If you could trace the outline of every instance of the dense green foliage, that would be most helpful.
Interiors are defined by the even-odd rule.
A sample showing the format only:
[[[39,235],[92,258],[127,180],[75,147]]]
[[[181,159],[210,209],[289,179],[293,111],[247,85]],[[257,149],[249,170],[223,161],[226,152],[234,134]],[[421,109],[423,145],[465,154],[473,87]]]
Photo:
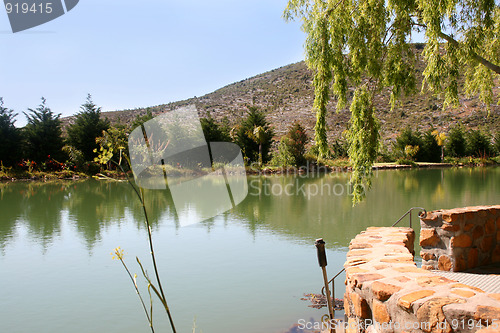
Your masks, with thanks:
[[[270,162],[271,165],[279,167],[287,167],[294,166],[297,164],[294,156],[291,150],[290,140],[288,136],[283,136],[280,140],[278,145],[277,150],[274,154]]]
[[[82,152],[85,161],[93,161],[95,155],[94,151],[97,147],[96,138],[102,135],[102,132],[109,128],[109,121],[107,120],[101,119],[101,108],[96,106],[92,100],[91,95],[89,94],[85,103],[81,106],[80,111],[76,116],[73,124],[68,126],[67,133],[68,135],[67,140],[70,145]]]
[[[227,119],[221,124],[216,121],[211,115],[212,114],[208,113],[206,118],[201,118],[200,121],[201,125],[205,138],[207,142],[231,142],[230,130]]]
[[[352,181],[356,185],[361,185],[370,173],[362,171],[371,167],[376,156],[373,151],[378,142],[370,142],[366,136],[371,131],[376,132],[377,122],[372,120],[374,111],[373,100],[385,87],[390,90],[392,107],[403,96],[414,92],[416,85],[416,52],[410,43],[414,32],[424,30],[426,42],[423,55],[426,66],[424,73],[424,87],[438,95],[444,96],[444,106],[458,103],[458,80],[461,69],[465,77],[465,86],[468,94],[480,93],[480,99],[488,105],[493,101],[493,76],[500,73],[500,20],[500,10],[495,1],[483,0],[472,2],[465,0],[436,2],[411,0],[407,1],[392,0],[386,1],[357,0],[351,1],[321,0],[289,0],[284,16],[288,20],[298,18],[303,21],[302,27],[307,36],[305,45],[307,65],[315,71],[313,84],[315,89],[314,107],[317,117],[315,132],[316,143],[320,148],[320,157],[326,153],[326,112],[331,90],[337,102],[337,110],[343,109],[348,102],[349,95],[348,82],[352,83],[356,90],[351,105],[350,156],[354,170]],[[371,129],[358,125],[372,123]],[[378,135],[373,135],[370,139],[377,140]],[[358,129],[364,133],[355,134]],[[358,198],[355,191],[354,202]]]
[[[308,143],[309,139],[306,133],[304,128],[301,126],[299,122],[295,122],[290,128],[287,133],[288,143],[289,149],[293,157],[295,164],[299,166],[304,164],[305,160],[304,156],[306,149],[306,144]]]
[[[137,115],[136,117],[130,126],[131,131],[137,127],[141,126],[142,125],[146,122],[152,119],[153,119],[152,111],[148,108],[146,110],[146,114],[142,115]]]
[[[448,156],[455,157],[462,157],[466,155],[466,148],[465,131],[462,125],[458,125],[450,128],[447,139],[445,145],[445,151]]]
[[[42,97],[42,103],[35,109],[28,108],[29,113],[25,113],[28,122],[24,129],[23,134],[25,141],[25,158],[39,162],[45,161],[50,156],[58,160],[63,158],[62,148],[63,144],[60,116],[60,114],[56,115],[46,106],[46,99]]]
[[[15,119],[14,119],[17,115],[14,111],[3,106],[4,104],[3,100],[1,97],[0,100],[0,160],[4,166],[9,166],[14,164],[20,156],[20,148],[21,146],[19,130],[15,126]]]
[[[493,155],[493,149],[490,138],[484,133],[478,130],[470,130],[467,135],[467,155],[472,156],[478,157],[491,156]]]
[[[236,134],[235,141],[240,147],[245,157],[249,159],[249,161],[254,162],[259,161],[259,155],[261,156],[263,164],[269,160],[270,147],[273,141],[273,131],[265,117],[265,114],[256,107],[250,105],[246,116],[236,129]],[[259,128],[260,126],[260,130],[256,130]]]
[[[348,152],[353,168],[351,179],[351,183],[353,187],[353,203],[361,201],[366,194],[366,187],[371,187],[372,165],[378,155],[379,125],[374,115],[374,110],[370,100],[370,94],[367,88],[363,87],[362,89],[356,90],[350,109],[352,115],[350,123],[350,128],[347,135],[349,146]]]
[[[434,162],[436,163],[441,162],[441,147],[438,142],[433,130],[430,129],[424,133],[422,137],[421,156],[420,154],[421,161],[430,162]]]

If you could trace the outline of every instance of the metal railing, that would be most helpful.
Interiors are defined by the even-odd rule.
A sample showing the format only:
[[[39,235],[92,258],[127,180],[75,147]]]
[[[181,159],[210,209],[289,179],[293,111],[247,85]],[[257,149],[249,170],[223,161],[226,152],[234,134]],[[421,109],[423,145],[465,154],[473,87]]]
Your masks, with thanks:
[[[424,208],[420,207],[412,207],[391,226],[392,227],[396,226],[396,225],[408,215],[409,215],[409,225],[411,229],[412,227],[412,217],[411,212],[416,209],[422,210],[418,213],[419,217],[425,217],[427,213],[427,212]]]
[[[391,227],[395,226],[407,216],[409,215],[409,225],[411,229],[412,227],[412,221],[411,212],[414,210],[418,209],[420,210],[418,214],[421,218],[425,217],[427,214],[427,210],[421,207],[412,207],[395,222]],[[345,268],[344,268],[336,274],[333,278],[328,281],[328,284],[332,283],[331,291],[333,301],[335,305],[335,280],[339,275],[345,271]],[[325,287],[323,286],[321,290],[322,296],[326,296],[324,292],[325,291]]]

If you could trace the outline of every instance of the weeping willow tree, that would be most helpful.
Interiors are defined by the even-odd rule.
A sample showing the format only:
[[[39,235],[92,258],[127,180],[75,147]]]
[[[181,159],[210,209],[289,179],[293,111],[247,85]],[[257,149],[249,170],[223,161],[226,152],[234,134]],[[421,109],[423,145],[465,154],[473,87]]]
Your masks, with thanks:
[[[316,113],[315,140],[319,150],[319,158],[324,157],[328,150],[326,128],[327,105],[333,95],[337,111],[349,106],[351,113],[350,127],[348,132],[349,154],[354,170],[351,180],[354,190],[354,202],[361,200],[365,194],[365,185],[370,186],[371,169],[377,154],[379,126],[375,116],[374,99],[389,90],[392,109],[401,97],[414,93],[416,89],[416,65],[417,55],[412,44],[412,36],[416,33],[425,32],[425,47],[422,54],[426,67],[423,73],[424,79],[422,89],[427,89],[444,100],[443,107],[459,104],[459,90],[458,79],[461,74],[465,79],[465,93],[469,95],[479,94],[480,99],[488,108],[494,99],[493,93],[494,77],[500,73],[500,12],[498,1],[492,0],[441,0],[437,1],[417,0],[289,0],[284,16],[286,20],[301,19],[303,23],[302,27],[307,36],[305,44],[306,62],[315,73],[313,82],[315,92],[314,109]],[[356,89],[353,94],[349,91],[349,85]]]

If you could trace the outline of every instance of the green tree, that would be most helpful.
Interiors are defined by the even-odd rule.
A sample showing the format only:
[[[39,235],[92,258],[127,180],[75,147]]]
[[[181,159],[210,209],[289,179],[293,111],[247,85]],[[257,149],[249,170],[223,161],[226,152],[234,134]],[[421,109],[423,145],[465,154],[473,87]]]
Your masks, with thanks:
[[[67,131],[69,144],[82,152],[85,161],[93,161],[95,155],[94,151],[97,147],[96,138],[103,134],[101,133],[109,128],[109,121],[106,119],[101,119],[101,108],[96,106],[92,100],[91,95],[88,94],[86,102],[81,106],[80,111],[76,116],[74,123],[69,126]]]
[[[462,125],[457,125],[450,128],[448,135],[445,142],[445,151],[447,156],[454,157],[462,157],[466,155],[466,142],[464,134],[464,129]]]
[[[366,140],[352,140],[358,130],[368,133],[375,130],[377,122],[373,121],[375,109],[373,103],[376,96],[389,89],[392,108],[398,99],[415,91],[416,83],[416,50],[410,43],[414,32],[425,30],[425,46],[423,56],[426,66],[424,73],[424,88],[444,97],[443,105],[458,104],[458,80],[460,69],[465,76],[465,87],[468,94],[479,93],[480,99],[488,105],[493,101],[493,76],[500,73],[500,10],[495,1],[483,0],[472,2],[465,0],[450,1],[394,0],[382,1],[360,0],[347,1],[315,0],[289,0],[283,16],[288,20],[299,18],[303,23],[302,27],[307,36],[305,44],[306,62],[315,73],[313,82],[315,93],[314,108],[316,112],[315,140],[320,149],[320,157],[327,153],[326,130],[326,113],[331,91],[335,99],[337,111],[343,109],[348,103],[349,92],[348,83],[355,85],[355,98],[351,102],[351,136],[349,153],[354,170],[365,169],[373,164],[376,155],[372,153],[377,144]],[[354,172],[352,180],[358,184],[365,181],[366,177],[357,178]],[[370,140],[378,138],[372,133]],[[367,111],[357,112],[360,108]]]
[[[419,154],[423,146],[423,142],[420,131],[413,131],[408,125],[400,134],[396,139],[395,145],[395,149],[399,155],[405,155],[405,150],[407,146],[418,147],[418,149],[414,156],[417,161],[421,160]]]
[[[118,162],[123,157],[128,155],[128,136],[127,129],[123,126],[116,126],[118,127],[111,126],[107,130],[103,130],[100,136],[95,139],[96,144],[100,147],[94,149],[94,153],[98,156],[94,158],[94,162],[96,162],[103,165],[107,164],[108,169],[112,168],[110,161],[114,156],[114,160]]]
[[[492,155],[492,147],[488,135],[479,130],[470,130],[467,135],[466,139],[467,143],[467,155],[479,157],[490,156]]]
[[[494,138],[494,146],[497,155],[500,155],[500,131],[497,131]]]
[[[205,138],[207,142],[230,142],[231,140],[229,127],[224,124],[218,123],[211,115],[209,111],[206,118],[201,118],[200,121],[201,125]]]
[[[265,117],[264,113],[254,106],[249,106],[247,115],[236,129],[236,142],[242,150],[245,156],[251,161],[255,162],[260,160],[259,157],[261,155],[263,164],[269,160],[269,152],[273,139],[272,140],[274,133]],[[258,131],[259,138],[256,141],[254,131],[261,126],[261,130]]]
[[[154,118],[150,109],[151,108],[147,108],[146,110],[146,114],[141,115],[137,115],[135,119],[131,125],[130,124],[130,129],[131,131],[137,127]]]
[[[290,140],[288,136],[283,136],[280,140],[279,145],[278,143],[277,151],[273,153],[273,156],[270,162],[273,166],[283,167],[287,167],[292,166],[297,164],[294,156],[291,150]]]
[[[309,139],[304,129],[297,120],[289,129],[287,135],[288,139],[288,143],[287,143],[290,147],[290,151],[294,159],[295,165],[302,165],[305,161],[304,155],[306,150],[306,145]]]
[[[422,137],[422,143],[421,150],[420,161],[425,162],[441,162],[441,148],[437,141],[436,136],[433,129],[430,129],[424,133]]]
[[[0,161],[6,166],[14,164],[19,157],[20,145],[20,137],[19,130],[15,126],[15,118],[17,115],[14,111],[3,106],[4,102],[0,96]]]
[[[35,109],[28,109],[29,113],[23,112],[27,118],[27,124],[25,127],[23,132],[25,141],[25,156],[28,158],[37,162],[45,161],[50,156],[55,159],[61,159],[63,156],[62,151],[63,143],[60,116],[60,114],[55,115],[46,104],[46,99],[42,97],[42,103]]]

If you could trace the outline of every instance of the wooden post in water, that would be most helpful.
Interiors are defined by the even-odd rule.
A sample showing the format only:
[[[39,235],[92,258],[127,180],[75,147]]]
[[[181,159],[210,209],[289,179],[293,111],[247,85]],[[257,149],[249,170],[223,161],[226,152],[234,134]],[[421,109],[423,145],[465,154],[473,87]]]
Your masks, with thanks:
[[[322,269],[323,276],[328,308],[329,309],[330,321],[329,326],[330,324],[330,332],[335,332],[336,330],[332,325],[334,322],[334,310],[332,304],[332,300],[330,296],[329,284],[326,270],[327,262],[326,254],[325,249],[325,241],[321,238],[316,240],[315,245],[317,249],[317,253],[319,265]]]

